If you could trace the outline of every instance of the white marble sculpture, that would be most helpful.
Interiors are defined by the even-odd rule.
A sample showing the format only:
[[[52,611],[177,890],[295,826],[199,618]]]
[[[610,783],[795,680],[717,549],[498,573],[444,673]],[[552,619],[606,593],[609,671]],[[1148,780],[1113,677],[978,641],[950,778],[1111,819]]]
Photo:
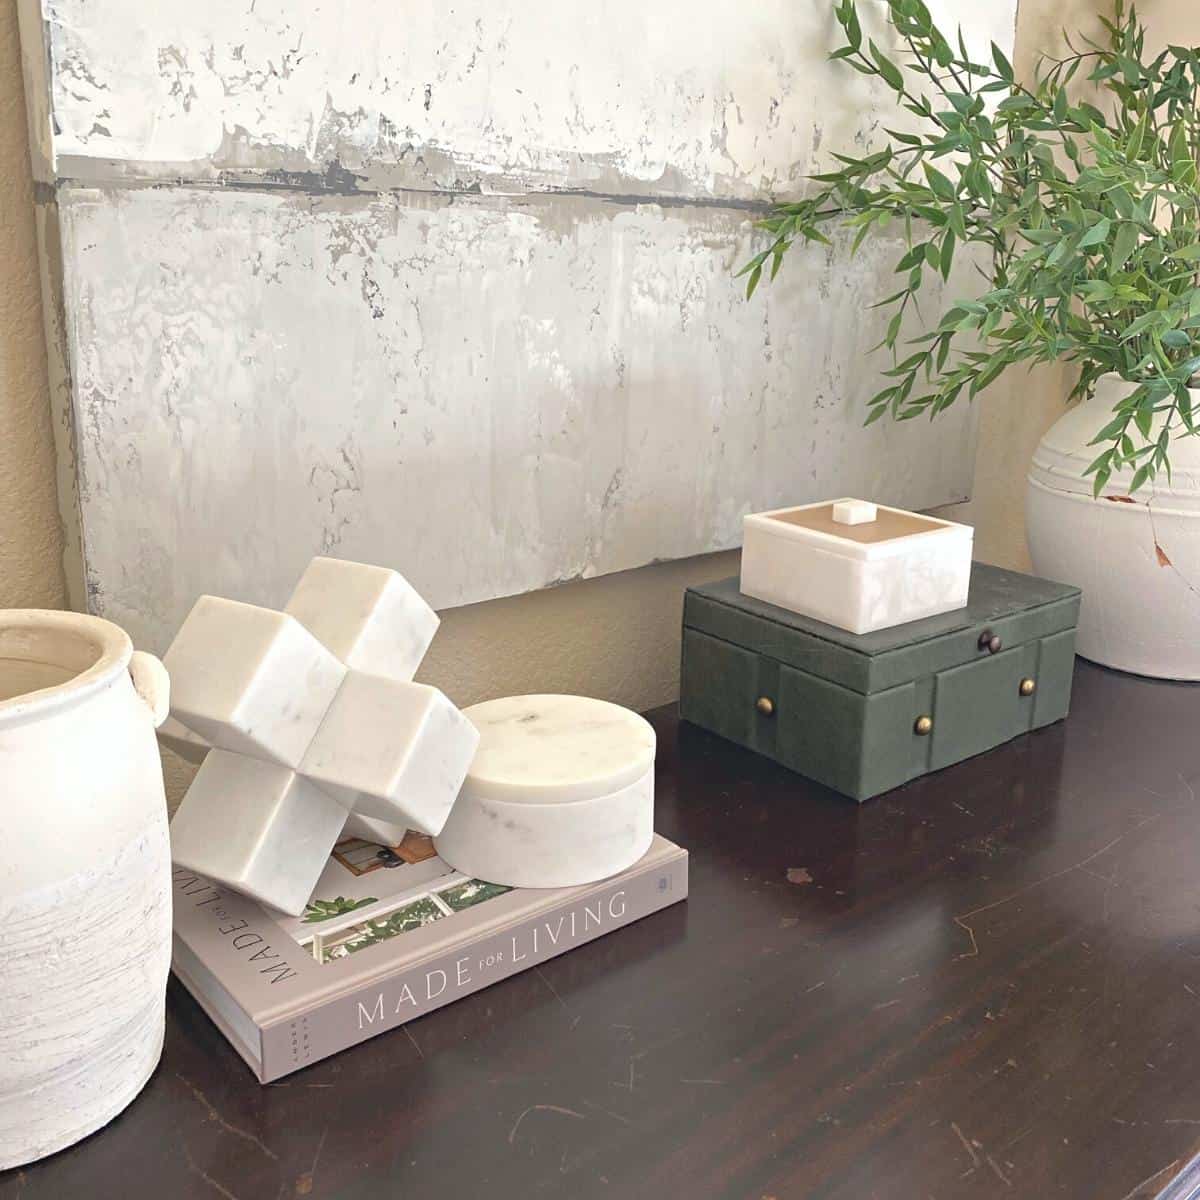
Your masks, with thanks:
[[[171,823],[172,855],[178,863],[294,915],[303,908],[336,840],[350,821],[354,832],[397,843],[409,828],[436,835],[442,829],[479,741],[478,731],[439,690],[411,681],[440,621],[400,574],[378,567],[317,557],[305,572],[283,612],[204,595],[198,600],[163,659],[172,678],[172,718],[163,740],[202,765]]]
[[[465,714],[480,731],[481,740],[458,800],[435,844],[439,855],[453,867],[478,878],[519,887],[558,887],[579,885],[612,876],[635,863],[648,849],[653,836],[653,795],[656,737],[653,728],[639,715],[611,703],[577,696],[533,695],[492,700],[466,709]]]

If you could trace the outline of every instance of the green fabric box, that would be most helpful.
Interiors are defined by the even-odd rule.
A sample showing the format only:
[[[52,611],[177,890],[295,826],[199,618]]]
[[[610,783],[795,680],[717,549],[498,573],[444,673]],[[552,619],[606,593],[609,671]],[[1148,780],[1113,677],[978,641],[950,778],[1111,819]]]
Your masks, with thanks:
[[[975,562],[965,609],[858,636],[741,594],[736,578],[687,590],[684,604],[681,691],[682,717],[860,801],[987,750],[1028,731],[1065,718],[1069,707],[1080,591],[1072,587]]]

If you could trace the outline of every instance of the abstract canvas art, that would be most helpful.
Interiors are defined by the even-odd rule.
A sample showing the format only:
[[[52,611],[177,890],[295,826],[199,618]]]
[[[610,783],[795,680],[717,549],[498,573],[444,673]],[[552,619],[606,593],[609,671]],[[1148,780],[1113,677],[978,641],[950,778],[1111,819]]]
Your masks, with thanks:
[[[550,8],[510,3],[402,6],[367,0],[337,8],[239,0],[87,3],[80,0],[20,0],[61,450],[74,602],[123,624],[141,646],[162,650],[200,592],[276,606],[314,553],[398,565],[437,609],[739,544],[742,514],[846,492],[918,509],[968,496],[975,438],[971,406],[956,407],[930,429],[863,420],[879,367],[863,364],[883,330],[870,305],[884,294],[900,241],[798,251],[776,285],[747,304],[736,272],[755,247],[753,225],[774,199],[798,195],[839,145],[868,146],[895,117],[891,91],[825,61],[836,35],[831,6],[570,0]],[[1011,50],[1016,1],[941,0],[936,16],[985,53],[989,40]],[[872,35],[893,46],[883,5],[871,5]]]

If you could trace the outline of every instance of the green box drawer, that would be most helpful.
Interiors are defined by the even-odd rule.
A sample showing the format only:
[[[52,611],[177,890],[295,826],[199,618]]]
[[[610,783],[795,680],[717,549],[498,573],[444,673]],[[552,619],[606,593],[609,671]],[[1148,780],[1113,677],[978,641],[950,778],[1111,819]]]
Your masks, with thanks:
[[[742,595],[735,578],[689,590],[685,598],[680,703],[682,717],[860,801],[927,773],[988,750],[1030,730],[1064,718],[1068,712],[1080,595],[1078,589],[978,563],[973,565],[969,604],[962,610],[866,635],[855,635]]]

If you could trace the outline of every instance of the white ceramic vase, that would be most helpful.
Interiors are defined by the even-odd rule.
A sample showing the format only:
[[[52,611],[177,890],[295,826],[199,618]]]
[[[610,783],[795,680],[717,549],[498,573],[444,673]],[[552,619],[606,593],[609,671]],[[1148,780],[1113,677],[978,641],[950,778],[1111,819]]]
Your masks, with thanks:
[[[1027,482],[1026,508],[1029,549],[1036,574],[1082,587],[1083,595],[1076,649],[1082,656],[1098,663],[1137,674],[1181,680],[1200,680],[1200,437],[1176,437],[1170,446],[1171,478],[1163,474],[1130,497],[1131,471],[1113,475],[1099,498],[1092,498],[1092,478],[1082,475],[1103,447],[1087,444],[1112,418],[1114,407],[1133,386],[1113,375],[1098,381],[1095,396],[1072,407],[1046,434],[1034,455]],[[1200,413],[1200,391],[1192,390],[1194,409]]]
[[[0,794],[4,815],[0,866],[0,1169],[27,1163],[71,1144],[106,1124],[136,1096],[158,1063],[163,1039],[165,989],[171,950],[170,856],[161,766],[153,731],[169,708],[167,674],[156,658],[134,652],[126,633],[103,619],[70,613],[0,610]]]

